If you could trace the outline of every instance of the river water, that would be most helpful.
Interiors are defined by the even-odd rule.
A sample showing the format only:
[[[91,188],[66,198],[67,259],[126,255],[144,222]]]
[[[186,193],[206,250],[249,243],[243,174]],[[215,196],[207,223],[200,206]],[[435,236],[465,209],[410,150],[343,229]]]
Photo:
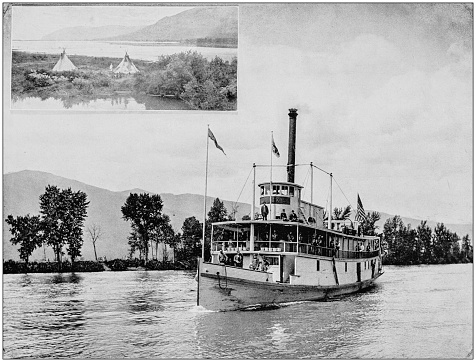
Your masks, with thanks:
[[[3,358],[47,359],[58,358],[99,359],[289,359],[312,358],[346,359],[470,359],[473,355],[473,312],[472,265],[455,265],[396,267],[389,266],[374,288],[368,291],[329,301],[292,303],[275,310],[216,313],[196,306],[196,285],[193,273],[174,271],[149,271],[55,274],[3,275]]]
[[[189,51],[189,50],[196,51],[209,60],[217,56],[225,60],[231,61],[233,57],[237,57],[237,48],[229,48],[197,47],[192,46],[178,45],[148,42],[109,42],[87,41],[24,41],[12,40],[12,50],[23,51],[37,53],[58,54],[58,56],[65,48],[67,55],[79,55],[99,57],[117,57],[119,62],[127,51],[133,61],[137,59],[152,61],[157,61],[159,56]]]

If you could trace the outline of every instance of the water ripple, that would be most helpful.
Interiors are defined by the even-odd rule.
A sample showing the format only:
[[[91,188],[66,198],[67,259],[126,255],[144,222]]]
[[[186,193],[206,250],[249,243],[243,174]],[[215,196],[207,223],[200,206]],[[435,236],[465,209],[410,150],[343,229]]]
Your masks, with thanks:
[[[389,268],[377,287],[366,292],[321,302],[288,303],[280,309],[222,313],[210,312],[196,305],[196,287],[193,274],[175,271],[17,275],[4,275],[3,312],[3,358],[42,359],[225,359],[407,359],[445,359],[466,358],[472,349],[472,266],[457,266]]]

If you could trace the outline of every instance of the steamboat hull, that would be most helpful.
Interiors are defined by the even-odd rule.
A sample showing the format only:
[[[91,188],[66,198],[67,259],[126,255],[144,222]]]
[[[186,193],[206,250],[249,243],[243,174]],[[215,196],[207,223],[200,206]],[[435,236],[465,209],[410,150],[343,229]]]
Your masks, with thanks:
[[[198,304],[211,311],[225,311],[255,309],[273,307],[283,303],[303,301],[316,301],[349,294],[361,291],[372,287],[374,280],[384,273],[378,273],[371,279],[344,285],[332,286],[321,286],[291,285],[287,283],[272,282],[272,274],[264,273],[258,277],[265,281],[243,279],[238,277],[228,276],[227,268],[229,272],[231,267],[200,262],[198,277]]]

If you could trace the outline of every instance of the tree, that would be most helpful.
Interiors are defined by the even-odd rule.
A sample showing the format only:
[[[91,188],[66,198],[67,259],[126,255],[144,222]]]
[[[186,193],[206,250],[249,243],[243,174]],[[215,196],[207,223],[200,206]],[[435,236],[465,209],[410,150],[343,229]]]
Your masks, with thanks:
[[[333,212],[333,216],[332,216],[334,220],[344,220],[350,217],[351,211],[351,207],[352,206],[348,205],[344,208],[334,208]]]
[[[166,249],[166,245],[173,245],[173,238],[175,235],[174,231],[170,223],[170,219],[168,215],[162,214],[160,218],[159,226],[154,229],[151,233],[151,238],[154,243],[155,241],[155,258],[158,259],[158,247],[159,243],[163,243],[163,258],[165,258]]]
[[[380,220],[381,216],[379,213],[374,211],[374,212],[370,213],[370,212],[367,213],[367,217],[365,219],[361,224],[363,234],[366,235],[372,236],[376,235],[376,229],[378,229],[378,226],[375,226],[376,222]]]
[[[438,223],[434,229],[433,240],[435,254],[436,262],[440,263],[444,263],[449,261],[453,242],[454,242],[454,235],[445,227],[443,223]]]
[[[61,190],[56,186],[48,185],[44,194],[40,195],[40,211],[42,215],[42,223],[44,230],[44,237],[46,238],[48,245],[52,246],[61,271],[61,261],[62,250],[65,244],[72,263],[81,255],[83,228],[84,220],[87,214],[87,208],[89,204],[86,193],[81,191],[73,192],[70,188]]]
[[[98,260],[96,250],[96,243],[99,238],[103,236],[103,234],[100,225],[93,223],[87,229],[87,231],[93,244],[94,252],[96,261]]]
[[[463,238],[462,241],[462,253],[464,253],[464,257],[467,259],[470,259],[472,262],[472,248],[469,236],[467,233]]]
[[[194,216],[184,219],[182,227],[182,235],[183,247],[185,251],[185,258],[188,260],[201,255],[201,245],[200,241],[202,237],[202,224]]]
[[[42,245],[43,241],[41,224],[40,220],[40,216],[31,216],[28,214],[25,216],[17,216],[15,219],[12,215],[8,215],[7,219],[5,219],[6,223],[10,226],[10,231],[12,235],[11,241],[13,245],[21,244],[18,250],[20,253],[20,258],[27,263],[29,262],[29,258],[36,248]]]
[[[212,223],[217,222],[226,221],[228,218],[228,212],[222,201],[218,198],[216,198],[213,203],[212,207],[208,213],[208,217],[206,221],[206,238],[204,247],[205,249],[205,260],[209,260],[211,255],[210,251],[211,237],[210,239],[211,232],[211,228]],[[218,230],[214,229],[213,240],[219,240],[223,235],[223,230]]]
[[[131,193],[124,204],[121,209],[124,219],[131,222],[131,227],[138,235],[142,244],[142,248],[145,253],[145,260],[148,261],[148,251],[150,242],[155,235],[160,234],[160,228],[164,222],[164,218],[161,212],[163,207],[163,203],[161,199],[160,195],[150,195],[146,193],[141,194]]]
[[[139,250],[139,259],[142,260],[143,251],[143,243],[140,238],[140,236],[136,230],[132,226],[132,230],[128,238],[128,243],[130,247],[129,252],[130,259],[132,259],[133,255],[135,254],[136,250]]]
[[[422,263],[428,263],[432,262],[433,249],[432,238],[432,233],[431,228],[427,225],[427,221],[421,221],[420,225],[417,228],[417,236],[420,242],[421,247],[422,251]]]

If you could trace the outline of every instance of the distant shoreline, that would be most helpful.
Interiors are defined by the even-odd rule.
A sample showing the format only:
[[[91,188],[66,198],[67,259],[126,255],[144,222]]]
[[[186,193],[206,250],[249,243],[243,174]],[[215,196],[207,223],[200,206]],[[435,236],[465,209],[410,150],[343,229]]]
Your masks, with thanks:
[[[48,42],[52,43],[57,42],[64,42],[77,43],[86,42],[105,43],[125,45],[154,46],[154,45],[167,46],[175,46],[179,45],[188,46],[194,46],[200,48],[223,48],[238,49],[238,43],[237,39],[227,39],[228,41],[219,40],[211,39],[189,39],[181,41],[135,41],[123,40],[119,41],[105,40],[49,40],[34,39],[36,40],[11,40],[17,42]],[[20,51],[17,49],[11,49],[14,51]]]

